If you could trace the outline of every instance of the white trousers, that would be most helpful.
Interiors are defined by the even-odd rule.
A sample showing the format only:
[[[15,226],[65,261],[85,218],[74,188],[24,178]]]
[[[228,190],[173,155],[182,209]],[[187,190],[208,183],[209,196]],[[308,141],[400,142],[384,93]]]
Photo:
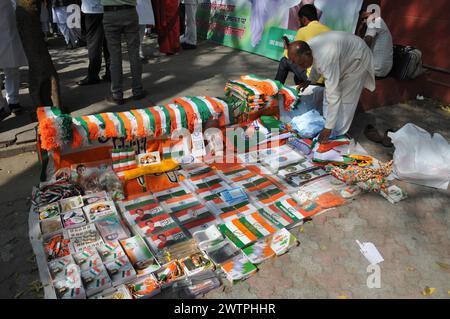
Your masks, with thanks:
[[[6,100],[8,104],[18,104],[19,102],[20,77],[20,74],[18,66],[17,68],[7,68],[3,69],[3,71],[5,75],[5,82]],[[3,95],[1,99],[3,100]]]
[[[337,119],[335,127],[333,131],[337,136],[342,135],[347,133],[352,123],[354,116],[362,91],[364,87],[365,80],[367,75],[365,73],[362,75],[351,76],[347,78],[342,80],[340,84],[341,92],[342,104],[336,115]],[[329,117],[328,102],[326,98],[326,94],[324,94],[323,107],[323,115],[326,120],[328,115]]]
[[[196,22],[197,4],[185,4],[185,10],[186,24],[185,33],[181,40],[181,42],[188,43],[186,44],[196,45],[197,43],[197,27]]]
[[[59,29],[61,33],[64,37],[66,44],[72,43],[70,44],[75,45],[77,42],[77,37],[75,33],[75,29],[70,29],[67,24],[67,7],[55,7],[57,8],[53,8],[53,21],[57,24]]]

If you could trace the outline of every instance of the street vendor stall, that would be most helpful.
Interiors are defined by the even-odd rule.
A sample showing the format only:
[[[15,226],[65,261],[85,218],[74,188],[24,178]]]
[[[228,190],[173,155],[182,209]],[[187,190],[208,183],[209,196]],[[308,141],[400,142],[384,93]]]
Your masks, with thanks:
[[[296,90],[272,80],[247,75],[225,83],[225,97],[191,96],[174,99],[173,103],[123,112],[113,112],[74,117],[60,113],[57,108],[43,107],[38,109],[40,158],[43,165],[42,181],[34,190],[29,220],[30,238],[37,260],[46,298],[148,298],[163,294],[178,298],[194,298],[220,286],[224,280],[234,283],[253,275],[265,260],[284,254],[300,243],[289,230],[318,214],[347,203],[362,191],[376,191],[394,197],[384,178],[390,174],[391,163],[380,163],[369,156],[363,156],[347,136],[338,136],[328,144],[319,144],[313,135],[306,138],[290,125],[279,120],[279,107],[288,112],[296,107],[300,99]]]

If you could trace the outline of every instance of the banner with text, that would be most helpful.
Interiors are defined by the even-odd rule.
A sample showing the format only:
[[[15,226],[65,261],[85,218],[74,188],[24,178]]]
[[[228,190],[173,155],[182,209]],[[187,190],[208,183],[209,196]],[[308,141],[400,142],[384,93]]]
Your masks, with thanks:
[[[302,1],[296,0],[199,0],[199,5],[197,13],[197,21],[199,37],[213,41],[231,47],[265,56],[269,58],[279,60],[283,53],[283,47],[282,36],[286,35],[292,41],[299,27],[298,11],[302,5]],[[313,3],[318,9],[320,21],[334,30],[340,30],[354,33],[357,24],[359,11],[362,5],[363,0],[317,0]]]

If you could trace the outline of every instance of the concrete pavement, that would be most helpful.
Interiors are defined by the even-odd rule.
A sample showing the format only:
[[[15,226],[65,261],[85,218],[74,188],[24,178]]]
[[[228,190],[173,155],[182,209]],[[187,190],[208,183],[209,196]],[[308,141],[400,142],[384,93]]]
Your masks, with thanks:
[[[208,294],[206,298],[450,298],[450,193],[401,182],[400,186],[408,192],[408,199],[394,205],[374,194],[361,195],[352,203],[321,215],[293,231],[301,241],[301,245],[282,256],[263,263],[258,273],[246,281],[231,287],[227,284]],[[149,93],[147,99],[134,103],[129,103],[119,108],[106,105],[103,101],[109,86],[105,83],[80,89],[75,83],[84,76],[86,68],[86,52],[84,48],[71,51],[51,50],[61,77],[63,99],[66,106],[77,115],[147,106],[171,101],[175,97],[187,95],[204,95],[221,96],[226,80],[250,73],[271,77],[275,74],[277,66],[275,62],[265,58],[204,42],[197,50],[184,52],[177,56],[159,58],[144,66],[144,84]],[[39,182],[39,166],[36,153],[26,152],[7,158],[0,158],[0,212],[2,216],[0,233],[0,298],[40,298],[42,294],[37,283],[38,275],[29,243],[27,221],[32,186]],[[412,122],[432,132],[440,132],[450,141],[449,119],[450,114],[425,101],[381,108],[358,116],[355,120],[354,135],[370,154],[384,160],[392,158],[392,150],[370,142],[360,133],[366,122],[371,121],[381,129],[397,129],[407,123]],[[381,288],[367,288],[368,263],[359,251],[356,240],[373,242],[386,260],[380,265]],[[0,137],[15,136],[21,129],[35,126],[24,118],[10,118],[0,124]],[[424,296],[420,293],[427,286],[437,289],[431,296]],[[26,90],[21,90],[21,100],[26,101]],[[128,66],[125,62],[125,74],[129,74]],[[129,80],[124,84],[129,88]]]

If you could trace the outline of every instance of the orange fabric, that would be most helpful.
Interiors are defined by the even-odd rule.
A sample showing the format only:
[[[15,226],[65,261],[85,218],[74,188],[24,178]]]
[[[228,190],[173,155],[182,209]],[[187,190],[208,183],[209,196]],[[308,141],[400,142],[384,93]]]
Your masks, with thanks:
[[[129,119],[122,113],[124,112],[117,112],[116,114],[118,115],[123,122],[124,124],[127,136],[126,139],[127,141],[131,141],[132,139],[132,125]]]
[[[144,121],[140,113],[135,110],[131,110],[130,112],[135,116],[138,127],[137,133],[139,137],[145,137],[146,135],[144,124]]]
[[[99,130],[97,125],[91,121],[90,120],[88,116],[82,116],[81,118],[87,123],[89,131],[89,139],[92,140],[96,140],[98,137]]]
[[[154,131],[155,137],[162,135],[161,119],[159,113],[152,108],[154,107],[152,107],[148,109],[153,115],[155,122],[155,133]]]
[[[100,113],[100,117],[102,118],[105,123],[105,133],[106,137],[111,138],[117,136],[114,122],[108,117],[106,113]]]

